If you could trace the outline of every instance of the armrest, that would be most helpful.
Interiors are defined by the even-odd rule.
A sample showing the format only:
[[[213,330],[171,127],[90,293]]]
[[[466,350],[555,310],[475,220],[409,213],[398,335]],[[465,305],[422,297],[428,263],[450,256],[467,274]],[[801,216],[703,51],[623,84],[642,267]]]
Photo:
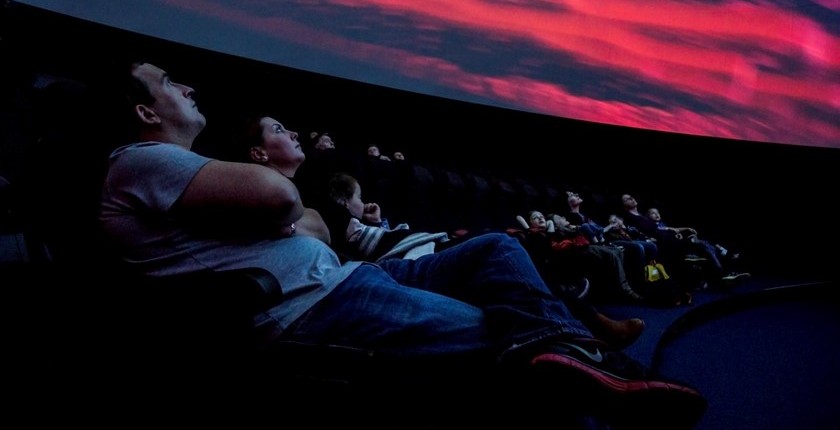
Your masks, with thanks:
[[[279,282],[271,273],[266,270],[258,268],[248,268],[217,272],[221,276],[227,278],[232,278],[230,284],[223,283],[229,285],[233,285],[246,284],[246,292],[250,298],[253,306],[253,313],[257,313],[262,312],[270,308],[279,303],[283,300],[283,293]]]
[[[129,279],[134,293],[130,295],[132,299],[153,301],[155,305],[167,308],[183,307],[182,311],[200,306],[207,306],[217,311],[227,310],[245,313],[250,317],[257,313],[271,308],[283,299],[283,294],[279,283],[269,271],[258,268],[246,268],[220,271],[209,270],[192,273],[159,277],[125,274]]]
[[[153,277],[128,274],[114,276],[109,283],[112,288],[123,289],[116,295],[118,310],[113,315],[111,330],[128,349],[128,357],[169,361],[179,361],[190,367],[215,366],[220,359],[247,360],[256,350],[253,326],[254,315],[275,305],[283,299],[279,283],[268,271],[250,268],[215,272],[210,270],[180,275]]]

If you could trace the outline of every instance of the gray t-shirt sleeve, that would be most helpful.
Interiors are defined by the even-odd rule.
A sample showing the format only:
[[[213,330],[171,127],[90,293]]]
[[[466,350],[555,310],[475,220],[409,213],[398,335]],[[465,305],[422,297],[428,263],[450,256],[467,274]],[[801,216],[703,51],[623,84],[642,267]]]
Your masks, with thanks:
[[[168,212],[179,198],[200,169],[211,160],[177,145],[156,143],[143,143],[121,148],[113,153],[107,186],[113,200],[136,210],[148,210],[154,212]]]

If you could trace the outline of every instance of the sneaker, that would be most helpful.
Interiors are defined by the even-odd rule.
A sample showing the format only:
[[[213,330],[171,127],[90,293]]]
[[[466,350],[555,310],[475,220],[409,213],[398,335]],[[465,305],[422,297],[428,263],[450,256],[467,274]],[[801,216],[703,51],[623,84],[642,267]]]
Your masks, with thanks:
[[[724,284],[733,284],[749,279],[752,274],[744,272],[739,273],[733,272],[727,275],[722,277],[721,280]]]
[[[565,294],[579,298],[583,298],[587,296],[590,290],[590,283],[587,277],[583,277],[578,280],[572,281],[559,285],[559,289]]]
[[[537,355],[529,362],[541,375],[556,379],[559,387],[574,387],[575,395],[581,395],[582,407],[591,407],[596,414],[603,414],[608,418],[624,425],[629,423],[629,428],[692,428],[703,415],[707,407],[707,401],[697,390],[685,384],[656,376],[640,363],[618,351],[610,351],[603,348],[603,343],[593,339],[585,339],[580,341],[552,343],[546,352]]]
[[[675,299],[674,306],[691,305],[693,302],[693,295],[689,292],[683,292],[677,295],[679,296]]]
[[[702,262],[707,261],[707,259],[696,255],[691,254],[686,256],[684,259],[685,262]]]
[[[589,278],[583,277],[579,285],[579,287],[577,293],[577,298],[581,299],[587,296],[590,290],[590,283],[588,279]]]

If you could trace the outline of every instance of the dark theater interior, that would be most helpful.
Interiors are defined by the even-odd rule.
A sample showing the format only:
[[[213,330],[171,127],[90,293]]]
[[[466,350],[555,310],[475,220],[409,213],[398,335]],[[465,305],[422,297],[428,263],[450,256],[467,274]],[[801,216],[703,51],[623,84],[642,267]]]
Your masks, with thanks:
[[[616,2],[596,6],[566,2],[468,1],[448,5],[437,2],[167,0],[111,2],[5,1],[0,8],[0,277],[7,336],[4,378],[10,410],[31,425],[206,425],[353,426],[430,429],[547,426],[593,430],[642,428],[743,429],[840,429],[840,309],[837,298],[840,231],[836,207],[840,150],[840,7],[832,1]],[[258,349],[253,317],[284,299],[281,285],[262,272],[205,272],[155,277],[133,272],[108,248],[97,220],[108,156],[122,138],[118,123],[101,102],[114,67],[138,59],[160,65],[178,82],[189,86],[208,123],[191,149],[210,158],[230,158],[231,119],[247,111],[271,112],[308,145],[310,132],[329,133],[341,155],[365,177],[363,200],[377,202],[392,225],[405,222],[418,232],[445,232],[452,238],[489,233],[525,234],[515,218],[533,211],[563,214],[568,208],[567,191],[583,198],[582,208],[601,226],[622,210],[622,195],[633,195],[641,208],[657,207],[670,227],[687,226],[737,256],[738,282],[715,283],[703,278],[708,261],[680,260],[667,268],[685,296],[678,302],[631,302],[608,291],[608,275],[571,268],[571,278],[592,288],[579,296],[614,319],[642,318],[646,328],[623,352],[644,366],[694,386],[708,402],[703,414],[673,427],[652,415],[680,412],[655,409],[628,422],[575,400],[575,385],[534,388],[535,383],[444,360],[389,361],[368,350],[288,342],[273,350]],[[402,151],[406,161],[389,160],[375,173],[365,150],[373,143],[388,157]]]

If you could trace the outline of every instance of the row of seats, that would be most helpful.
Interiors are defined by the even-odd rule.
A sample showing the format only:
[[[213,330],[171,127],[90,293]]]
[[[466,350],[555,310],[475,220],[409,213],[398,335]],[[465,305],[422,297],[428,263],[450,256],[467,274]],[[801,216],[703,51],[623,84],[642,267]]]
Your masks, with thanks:
[[[303,415],[312,423],[346,424],[352,422],[376,428],[404,428],[457,427],[477,416],[462,399],[496,410],[531,409],[536,405],[520,394],[528,381],[498,373],[489,378],[485,369],[468,360],[391,362],[365,351],[345,348],[281,343],[267,350],[257,350],[250,321],[255,310],[282,299],[281,287],[258,271],[212,272],[153,279],[133,273],[107,253],[95,228],[97,182],[103,167],[93,137],[84,133],[67,117],[48,128],[36,129],[25,144],[39,157],[29,157],[21,189],[10,183],[3,187],[2,231],[25,239],[26,256],[1,264],[5,297],[16,334],[11,345],[13,366],[27,381],[27,390],[47,408],[69,420],[74,416],[87,420],[100,416],[102,410],[124,412],[126,416],[162,417],[161,408],[180,404],[182,415],[185,398],[204,404],[200,413],[246,401],[253,416]],[[418,227],[441,229],[440,219],[452,220],[452,226],[465,227],[461,209],[469,195],[490,204],[498,192],[489,180],[418,166],[413,166],[407,181],[394,177],[382,182],[384,192],[394,186],[396,198],[382,205],[404,211]],[[85,96],[73,85],[70,95],[56,87],[54,108],[77,105],[72,98]],[[496,206],[487,206],[473,215],[489,226]],[[371,404],[406,416],[395,425],[382,410],[370,411]],[[437,218],[422,219],[424,209],[435,209]],[[432,399],[423,395],[432,389],[438,394]],[[333,415],[320,410],[328,403]],[[83,115],[85,110],[69,110],[74,115]]]
[[[535,209],[547,211],[562,211],[567,209],[565,190],[551,184],[532,181],[521,178],[510,179],[491,175],[482,175],[467,171],[460,171],[415,163],[402,166],[392,175],[362,180],[363,200],[379,203],[385,216],[399,222],[407,222],[415,229],[425,231],[451,231],[462,229],[473,231],[508,228],[513,223],[516,215]]]

